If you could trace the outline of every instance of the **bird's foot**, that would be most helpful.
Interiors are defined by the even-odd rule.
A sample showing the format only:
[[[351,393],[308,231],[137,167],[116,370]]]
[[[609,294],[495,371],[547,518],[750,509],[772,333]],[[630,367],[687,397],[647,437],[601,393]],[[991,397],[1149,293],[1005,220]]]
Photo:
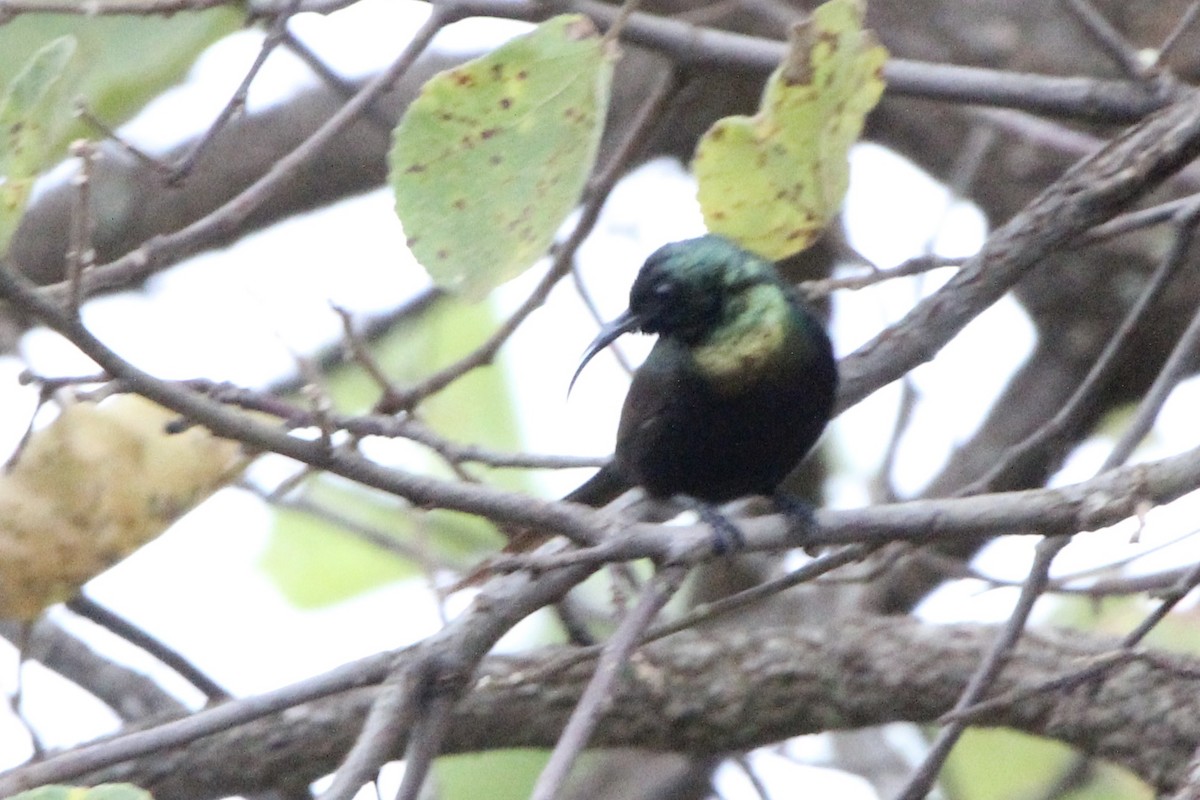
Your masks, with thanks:
[[[786,519],[789,525],[789,538],[794,539],[797,546],[804,546],[806,535],[817,528],[815,513],[815,507],[810,503],[796,496],[782,492],[776,492],[771,495],[771,499],[776,508]]]
[[[745,546],[744,536],[734,523],[714,505],[701,501],[697,501],[695,507],[702,521],[709,525],[713,531],[713,553],[719,556],[738,551]]]

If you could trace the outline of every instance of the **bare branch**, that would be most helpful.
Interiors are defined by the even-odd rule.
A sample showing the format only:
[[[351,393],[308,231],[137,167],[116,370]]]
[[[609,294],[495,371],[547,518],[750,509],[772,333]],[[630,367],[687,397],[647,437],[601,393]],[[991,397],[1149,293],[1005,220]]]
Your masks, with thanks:
[[[1200,98],[1194,96],[1130,128],[1097,153],[1080,161],[1015,217],[992,234],[985,245],[946,285],[917,305],[904,319],[888,328],[842,362],[842,383],[838,406],[839,410],[859,402],[873,391],[929,359],[972,318],[994,302],[1044,256],[1094,226],[1103,223],[1200,153]]]
[[[684,634],[643,649],[644,669],[622,671],[609,709],[596,730],[594,746],[700,753],[740,751],[809,732],[866,727],[899,720],[931,722],[952,708],[998,629],[986,625],[933,626],[906,618],[846,618],[815,627],[734,627],[703,635]],[[1170,792],[1185,779],[1187,763],[1200,740],[1200,661],[1149,650],[1114,659],[1118,643],[1074,633],[1029,634],[1015,649],[992,690],[997,697],[1035,687],[1039,690],[1018,703],[995,708],[979,721],[1047,736],[1125,766],[1162,791]],[[78,781],[128,780],[153,792],[157,800],[201,799],[248,793],[278,785],[281,775],[311,779],[328,772],[353,739],[377,691],[363,689],[225,730],[210,738],[99,773],[75,774]],[[520,657],[486,658],[468,692],[452,714],[443,750],[449,753],[552,745],[594,670],[590,661],[557,668],[564,650],[556,648]],[[0,787],[6,794],[44,781],[64,756],[53,756],[44,764],[21,767],[0,777]],[[1051,682],[1087,663],[1107,664],[1094,685],[1082,695],[1074,685],[1058,689]]]

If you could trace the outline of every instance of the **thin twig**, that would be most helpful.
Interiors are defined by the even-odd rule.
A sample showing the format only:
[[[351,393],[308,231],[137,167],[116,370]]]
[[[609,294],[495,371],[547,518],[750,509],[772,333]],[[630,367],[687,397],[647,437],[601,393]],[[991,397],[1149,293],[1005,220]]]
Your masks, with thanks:
[[[501,451],[477,445],[456,442],[443,436],[414,416],[399,417],[377,413],[352,416],[329,412],[318,414],[309,409],[302,408],[270,391],[252,390],[226,383],[215,383],[206,379],[191,379],[180,384],[223,404],[252,411],[257,411],[277,417],[290,429],[326,426],[333,431],[343,431],[358,439],[369,437],[402,438],[422,444],[449,461],[457,463],[472,462],[500,468],[551,469],[602,467],[607,458]],[[136,391],[134,387],[117,382],[125,391]]]
[[[608,459],[601,457],[578,456],[499,451],[477,445],[456,443],[442,436],[418,419],[410,418],[398,422],[395,435],[423,444],[441,455],[448,460],[457,463],[472,462],[500,468],[544,469],[593,468],[602,466]]]
[[[66,279],[70,289],[67,304],[68,311],[77,317],[80,312],[84,298],[82,283],[82,275],[95,265],[96,254],[93,245],[96,221],[92,200],[94,162],[97,155],[97,149],[94,143],[83,139],[73,143],[70,149],[71,155],[79,158],[79,167],[72,181],[77,190],[72,214],[68,248],[66,254]]]
[[[1078,20],[1091,39],[1096,42],[1114,64],[1124,72],[1129,78],[1137,80],[1146,78],[1148,74],[1147,66],[1141,59],[1138,49],[1113,27],[1098,9],[1088,0],[1061,0],[1062,5]]]
[[[945,267],[960,267],[966,260],[959,258],[947,258],[933,254],[914,256],[896,267],[885,269],[874,269],[860,276],[835,277],[817,280],[804,281],[797,285],[799,290],[807,299],[816,299],[830,294],[836,290],[860,290],[890,280],[917,275]]]
[[[627,669],[632,654],[652,620],[676,592],[688,573],[683,567],[668,567],[659,572],[643,591],[635,607],[625,616],[608,642],[604,645],[592,677],[577,704],[532,791],[531,800],[552,800],[559,797],[574,763],[589,741],[599,719],[611,701],[614,684],[622,670]]]
[[[1200,348],[1200,310],[1198,310],[1147,393],[1140,402],[1133,418],[1114,446],[1105,464],[1110,468],[1126,461],[1137,445],[1151,429],[1164,403],[1174,388],[1192,372],[1192,363],[1195,355]]]
[[[1194,196],[1189,203],[1176,211],[1174,218],[1178,227],[1175,239],[1137,301],[1109,340],[1081,383],[1061,409],[1048,421],[1018,444],[1011,448],[981,477],[959,490],[958,495],[963,496],[990,490],[1016,465],[1051,446],[1071,428],[1086,411],[1094,395],[1108,380],[1119,364],[1119,358],[1165,291],[1171,279],[1185,263],[1196,223],[1200,218],[1200,196]]]
[[[338,75],[324,60],[285,26],[281,31],[281,43],[302,61],[322,81],[346,100],[352,98],[356,91],[355,85]],[[396,120],[382,111],[377,103],[373,103],[365,109],[364,117],[373,123],[382,133],[390,135]]]
[[[1102,242],[1117,236],[1179,218],[1180,213],[1200,202],[1200,193],[1185,196],[1117,216],[1108,222],[1091,230],[1081,240],[1089,244]]]
[[[1040,694],[1083,685],[1094,681],[1113,669],[1142,656],[1135,650],[1144,639],[1167,615],[1178,603],[1200,584],[1200,563],[1192,567],[1176,581],[1170,592],[1163,596],[1162,602],[1133,629],[1122,638],[1118,647],[1112,651],[1089,659],[1085,666],[1048,679],[1043,682],[963,707],[958,707],[944,716],[942,720],[968,723],[993,712],[997,709],[1012,706],[1017,703]]]
[[[526,575],[506,576],[489,580],[466,613],[451,621],[445,628],[422,642],[415,666],[407,661],[395,669],[416,678],[406,681],[393,671],[392,684],[396,689],[381,694],[372,705],[360,735],[342,763],[349,777],[335,780],[340,792],[323,795],[321,800],[348,800],[369,774],[379,769],[399,742],[404,730],[395,724],[394,708],[410,709],[422,723],[419,736],[409,738],[405,772],[399,796],[409,799],[422,786],[434,757],[440,750],[448,713],[469,684],[476,667],[499,638],[528,615],[556,601],[594,571],[589,567],[575,567],[531,577]]]
[[[583,279],[577,264],[572,264],[571,275],[574,289],[594,322],[598,325],[602,325],[606,322],[603,318],[591,292]],[[632,374],[633,366],[620,346],[615,341],[607,348],[613,355],[626,374]]]
[[[943,715],[939,721],[949,724],[956,723],[969,723],[1002,708],[1012,707],[1017,703],[1048,693],[1081,686],[1114,669],[1137,659],[1136,653],[1125,649],[1117,649],[1087,659],[1085,665],[1078,668],[973,704],[962,708],[957,708]]]
[[[1158,591],[1177,586],[1180,580],[1189,573],[1190,567],[1173,568],[1150,574],[1107,579],[1103,577],[1142,559],[1162,552],[1197,534],[1200,530],[1193,530],[1174,538],[1096,567],[1056,576],[1048,582],[1047,593],[1099,598],[1104,596],[1141,594]],[[914,551],[912,555],[947,577],[971,579],[984,583],[990,588],[1020,587],[1024,580],[1007,580],[988,574],[958,558],[942,554],[932,548]],[[1094,578],[1093,583],[1082,583]]]
[[[1139,644],[1167,614],[1193,590],[1200,584],[1200,564],[1197,564],[1178,580],[1171,590],[1163,595],[1160,604],[1135,628],[1122,638],[1122,646],[1127,649],[1131,649]]]
[[[355,331],[353,316],[348,310],[336,304],[330,305],[341,321],[344,344],[353,359],[374,382],[384,398],[389,397],[398,390],[376,358],[366,341]],[[376,409],[386,404],[385,399],[376,403]]]
[[[965,709],[974,704],[987,692],[1009,659],[1020,638],[1035,602],[1045,590],[1053,559],[1070,541],[1069,535],[1045,538],[1035,550],[1035,558],[1012,613],[956,702],[953,713]],[[952,719],[940,731],[920,764],[897,796],[897,800],[923,800],[929,793],[950,751],[968,726],[965,720]]]
[[[405,773],[396,795],[397,800],[418,800],[422,795],[424,779],[440,751],[440,747],[448,729],[454,704],[454,699],[439,694],[431,700],[409,734],[409,744],[405,756]]]
[[[1155,66],[1161,65],[1200,15],[1200,2],[1193,2],[1191,6],[1183,12],[1176,24],[1159,46],[1155,61]]]
[[[385,70],[369,82],[347,103],[324,123],[298,147],[276,161],[263,176],[215,210],[177,231],[153,238],[138,248],[107,264],[96,267],[85,276],[84,291],[88,293],[138,282],[156,271],[228,236],[229,232],[237,229],[316,155],[350,127],[378,97],[388,90],[411,66],[441,28],[461,18],[459,5],[444,6],[436,3],[433,11],[398,58]],[[44,294],[56,297],[65,295],[69,287],[60,283],[42,288]]]
[[[302,494],[298,497],[272,497],[268,500],[275,506],[309,515],[335,526],[349,535],[402,558],[422,565],[430,569],[456,569],[461,567],[426,549],[411,544],[399,538],[395,531],[370,525],[355,519],[336,508],[324,505]],[[242,486],[267,501],[267,494],[252,486]]]
[[[106,139],[116,144],[121,150],[130,155],[136,160],[152,170],[165,176],[170,173],[172,167],[133,144],[96,116],[82,100],[77,103],[75,115],[88,126],[94,129]]]
[[[384,337],[399,325],[411,321],[419,321],[420,315],[431,309],[444,296],[441,290],[433,286],[428,286],[406,300],[395,308],[384,313],[369,316],[359,325],[359,335],[368,342],[374,342]],[[309,356],[309,360],[320,372],[327,372],[345,363],[347,355],[340,340],[322,347],[315,355]],[[283,395],[300,391],[305,383],[304,377],[297,372],[291,376],[271,383],[268,390],[270,394]]]
[[[612,21],[602,38],[602,42],[604,46],[609,46],[615,43],[618,39],[629,18],[641,3],[641,0],[624,0],[616,16]]]
[[[197,12],[226,5],[239,6],[238,0],[100,0],[90,3],[80,3],[75,0],[63,0],[59,3],[52,0],[0,0],[0,24],[19,15],[31,13],[93,16],[106,15],[170,16],[182,12]]]
[[[210,702],[227,700],[231,694],[179,652],[125,618],[96,602],[85,594],[81,593],[66,603],[66,608],[138,647],[177,673],[204,694]]]
[[[189,175],[202,154],[231,120],[244,111],[249,90],[270,55],[283,41],[289,20],[298,10],[301,0],[288,0],[288,5],[273,20],[254,60],[232,95],[205,132],[196,140],[186,154],[176,161],[167,180],[169,186],[178,186]]]
[[[873,503],[884,502],[894,502],[899,499],[893,479],[894,468],[899,455],[901,442],[911,423],[919,398],[919,392],[911,375],[907,375],[901,382],[901,394],[895,420],[880,464],[867,483],[867,489]]]
[[[642,645],[659,640],[759,602],[765,598],[794,586],[807,582],[847,564],[860,561],[872,552],[872,548],[854,545],[827,553],[782,577],[756,585],[715,601],[696,605],[677,619],[654,626],[639,640]],[[598,656],[601,651],[601,644],[573,648],[569,653],[548,665],[546,672],[556,672]],[[543,672],[530,672],[529,680],[536,681]]]
[[[371,781],[379,766],[389,758],[393,744],[402,732],[413,726],[413,736],[419,735],[415,725],[421,714],[421,689],[432,677],[427,662],[418,661],[414,664],[395,671],[383,683],[372,707],[371,713],[352,751],[335,774],[331,785],[319,795],[318,800],[349,800],[355,796],[363,785]]]

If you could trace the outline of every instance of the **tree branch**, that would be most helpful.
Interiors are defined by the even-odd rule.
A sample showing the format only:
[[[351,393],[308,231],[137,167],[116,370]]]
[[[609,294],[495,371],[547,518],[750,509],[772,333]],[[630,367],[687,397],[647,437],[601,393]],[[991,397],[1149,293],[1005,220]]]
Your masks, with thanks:
[[[839,411],[860,401],[870,393],[930,359],[972,319],[998,299],[1043,258],[1092,227],[1106,221],[1190,161],[1200,150],[1200,95],[1192,95],[1123,132],[1100,151],[1078,162],[1013,218],[990,235],[982,250],[939,290],[921,302],[900,321],[880,332],[874,339],[843,360]]]
[[[686,633],[646,648],[615,685],[610,709],[600,721],[592,745],[706,754],[748,749],[802,734],[879,725],[896,721],[933,722],[952,708],[997,631],[988,625],[934,626],[906,618],[845,618],[827,627],[730,629],[704,635]],[[1119,648],[1119,643],[1071,632],[1028,634],[996,681],[993,697],[1043,685],[1049,688],[1010,705],[992,709],[980,722],[1047,736],[1126,767],[1165,793],[1185,779],[1187,763],[1200,740],[1200,661],[1148,651],[1112,661],[1112,668],[1085,685],[1058,686],[1050,681]],[[312,780],[331,770],[354,739],[377,690],[361,689],[265,718],[170,752],[154,754],[110,770],[79,777],[88,782],[125,780],[151,790],[157,800],[198,799],[261,791],[300,779]],[[455,753],[519,747],[551,748],[595,667],[590,661],[561,667],[562,647],[517,658],[492,656],[485,660],[470,691],[453,713],[443,752]],[[5,792],[26,784],[18,767],[0,782]]]

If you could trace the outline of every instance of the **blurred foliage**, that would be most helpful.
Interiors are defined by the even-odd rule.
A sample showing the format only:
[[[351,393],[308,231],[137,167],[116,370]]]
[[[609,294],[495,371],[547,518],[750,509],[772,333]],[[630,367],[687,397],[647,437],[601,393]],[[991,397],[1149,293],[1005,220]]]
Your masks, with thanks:
[[[942,779],[948,797],[958,800],[1017,800],[1045,797],[1047,791],[1075,762],[1076,755],[1072,749],[1058,742],[1004,729],[969,729],[954,749],[943,772]],[[1151,800],[1153,793],[1144,783],[1127,771],[1103,762],[1095,762],[1079,786],[1064,793],[1052,795],[1057,800]]]
[[[76,48],[74,37],[64,36],[53,40],[38,50],[11,80],[3,84],[3,93],[0,97],[0,256],[5,253],[16,230],[36,178],[46,164],[51,149],[50,143],[64,125],[67,115],[63,83],[64,73]]]
[[[529,797],[538,776],[549,758],[549,752],[542,750],[501,750],[483,753],[441,757],[436,761],[435,772],[440,796],[446,800],[473,800],[478,797],[493,800],[524,800]]]
[[[968,731],[953,752],[944,773],[950,796],[959,800],[1000,800],[1040,797],[1075,763],[1076,755],[1072,749],[1055,741],[1002,729],[973,729]],[[1058,596],[1050,620],[1051,624],[1116,638],[1124,635],[1137,626],[1155,605],[1141,597],[1112,597],[1097,599],[1082,597]],[[1079,787],[1055,796],[1067,800],[1148,800],[1154,796],[1151,789],[1128,771],[1097,760]],[[1196,625],[1194,612],[1176,611],[1158,624],[1145,640],[1152,646],[1181,652],[1200,653],[1200,626]]]
[[[1140,624],[1157,604],[1157,600],[1147,601],[1143,596],[1133,597],[1109,597],[1095,600],[1082,597],[1060,597],[1052,618],[1053,625],[1066,626],[1116,638],[1123,636]],[[1175,609],[1155,626],[1145,639],[1146,644],[1161,649],[1192,655],[1200,653],[1200,626],[1195,608]]]
[[[168,16],[22,14],[0,28],[0,85],[8,82],[37,49],[59,36],[73,35],[79,44],[70,81],[76,95],[83,97],[90,111],[113,127],[134,116],[146,103],[183,78],[202,50],[223,36],[238,29],[245,17],[233,7],[224,6],[202,11]],[[53,150],[61,156],[68,142],[76,138],[98,138],[93,130],[78,122],[59,137]],[[78,0],[81,6],[89,0]]]
[[[364,541],[336,522],[297,512],[277,511],[271,542],[260,564],[291,602],[304,608],[334,603],[391,581],[419,575],[423,565]],[[427,553],[433,562],[469,563],[486,549],[498,549],[502,540],[490,523],[473,516],[446,511],[417,511],[382,493],[365,490],[326,474],[307,479],[301,491],[307,498]],[[494,331],[499,317],[490,303],[472,305],[446,296],[372,346],[380,368],[398,386],[408,386],[468,354]],[[521,440],[507,378],[500,366],[488,365],[476,369],[421,404],[418,416],[425,425],[453,440],[504,449],[519,449]],[[335,370],[326,386],[336,407],[349,414],[367,411],[379,398],[380,389],[359,365],[351,364]],[[427,448],[408,441],[368,442],[373,456],[415,472],[453,477],[453,470]],[[492,470],[469,463],[463,467],[474,477],[511,489],[526,489],[523,475],[517,470]]]
[[[92,788],[57,785],[48,785],[12,796],[9,800],[152,800],[151,794],[130,784],[104,784]]]

